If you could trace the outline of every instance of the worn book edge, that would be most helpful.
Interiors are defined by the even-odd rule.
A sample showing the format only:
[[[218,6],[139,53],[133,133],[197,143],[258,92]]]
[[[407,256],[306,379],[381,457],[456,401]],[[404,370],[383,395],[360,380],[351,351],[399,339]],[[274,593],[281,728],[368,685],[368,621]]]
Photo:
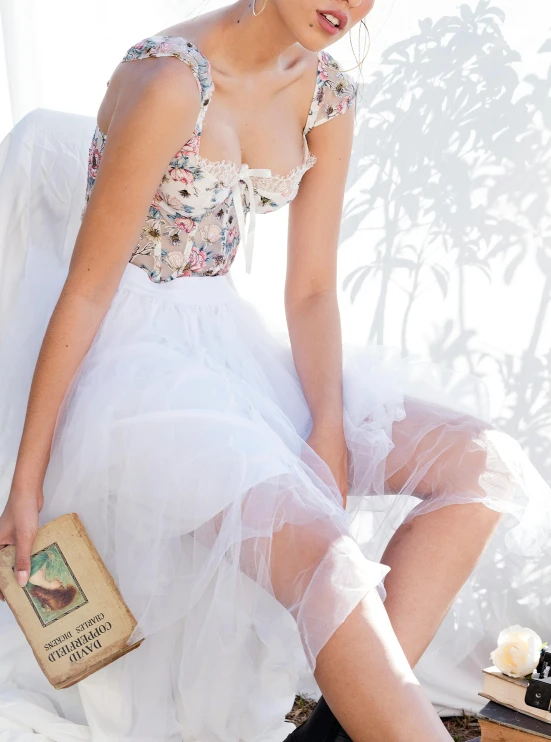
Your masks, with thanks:
[[[510,729],[526,737],[533,736],[548,740],[551,739],[551,728],[543,721],[524,714],[516,709],[512,709],[494,701],[491,701],[476,715],[483,730],[485,724],[489,727],[496,726]],[[484,733],[481,738],[484,739]]]

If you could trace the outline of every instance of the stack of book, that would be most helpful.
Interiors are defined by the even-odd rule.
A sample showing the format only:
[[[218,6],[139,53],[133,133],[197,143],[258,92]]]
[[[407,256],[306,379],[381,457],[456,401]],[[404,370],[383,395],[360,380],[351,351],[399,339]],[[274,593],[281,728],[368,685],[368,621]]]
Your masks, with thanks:
[[[514,678],[500,672],[497,668],[492,666],[484,670],[483,688],[479,694],[490,702],[479,712],[478,717],[482,733],[481,742],[540,742],[551,739],[551,714],[548,708],[539,708],[526,704],[526,694],[530,682],[529,678]],[[531,696],[535,695],[532,687]]]

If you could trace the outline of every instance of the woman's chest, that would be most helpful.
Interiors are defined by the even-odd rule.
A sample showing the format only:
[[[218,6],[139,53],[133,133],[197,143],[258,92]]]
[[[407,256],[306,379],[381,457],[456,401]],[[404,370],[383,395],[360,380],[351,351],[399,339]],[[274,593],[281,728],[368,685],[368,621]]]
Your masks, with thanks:
[[[216,92],[208,101],[208,114],[202,121],[200,139],[200,154],[206,160],[239,164],[245,163],[252,169],[268,169],[276,176],[286,175],[303,164],[304,154],[303,132],[308,113],[302,104],[304,99],[294,93],[293,84],[277,89],[268,80],[264,92],[257,82],[248,89],[245,84],[240,92],[233,84],[216,81]]]

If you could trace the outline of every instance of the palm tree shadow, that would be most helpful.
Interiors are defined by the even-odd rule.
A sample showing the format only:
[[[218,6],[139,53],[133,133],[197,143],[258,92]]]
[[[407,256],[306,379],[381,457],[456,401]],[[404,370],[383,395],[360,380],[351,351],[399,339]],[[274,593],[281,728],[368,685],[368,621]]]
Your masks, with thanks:
[[[368,256],[345,277],[343,287],[353,302],[364,291],[376,299],[368,331],[368,342],[384,344],[390,318],[396,320],[396,285],[400,286],[401,351],[407,355],[413,343],[414,312],[426,292],[436,299],[433,314],[423,328],[427,347],[422,349],[434,362],[465,369],[492,384],[501,384],[505,401],[495,423],[518,440],[542,476],[551,482],[551,211],[548,204],[551,191],[551,64],[546,76],[529,75],[520,80],[514,66],[521,58],[503,36],[504,12],[487,0],[481,0],[474,9],[463,4],[457,15],[419,22],[419,33],[386,49],[381,66],[359,89],[358,130],[351,162],[340,241],[366,245]],[[475,707],[481,668],[490,665],[489,654],[501,629],[515,622],[530,626],[549,640],[548,616],[551,603],[551,570],[549,554],[529,558],[509,553],[503,535],[511,523],[506,518],[463,590],[459,594],[418,668],[420,678],[436,689],[447,683],[453,694],[453,679],[443,681],[442,672],[470,674]],[[532,315],[523,311],[521,290],[513,282],[530,267],[530,307],[536,307],[521,353],[513,355],[484,342],[472,321],[479,298],[471,292],[487,285],[489,312],[493,287],[510,292],[510,301],[519,303],[519,322]],[[551,38],[537,50],[542,54],[551,54]]]
[[[452,367],[460,365],[476,376],[486,375],[488,382],[501,384],[506,401],[496,422],[520,441],[543,476],[551,480],[551,344],[548,331],[551,296],[551,215],[548,205],[551,188],[551,114],[548,103],[551,87],[551,68],[544,79],[532,74],[521,80],[513,66],[521,58],[502,35],[505,12],[483,0],[473,9],[463,4],[458,15],[420,21],[418,34],[395,44],[384,51],[381,67],[360,87],[357,134],[349,174],[347,204],[343,216],[341,243],[354,236],[354,243],[368,244],[369,258],[346,276],[343,287],[353,301],[365,289],[378,297],[369,328],[369,342],[384,343],[390,314],[396,317],[395,286],[400,284],[401,351],[410,353],[414,309],[427,291],[442,302],[434,314],[443,320],[423,328],[427,347],[422,349],[433,360]],[[528,261],[534,264],[531,280],[538,295],[536,318],[531,327],[526,327],[526,344],[521,356],[488,351],[471,320],[481,286],[486,285],[490,301],[493,285],[509,286]],[[519,287],[509,289],[512,303],[521,300]],[[538,51],[543,54],[551,53],[551,38]]]

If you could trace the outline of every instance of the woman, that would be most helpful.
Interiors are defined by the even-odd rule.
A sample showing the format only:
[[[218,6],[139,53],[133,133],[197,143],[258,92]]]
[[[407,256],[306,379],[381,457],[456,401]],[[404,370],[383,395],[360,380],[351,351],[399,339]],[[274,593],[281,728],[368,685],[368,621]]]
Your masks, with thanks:
[[[459,392],[414,385],[407,361],[379,356],[367,347],[344,370],[335,286],[337,242],[353,133],[355,83],[324,49],[365,19],[372,0],[238,0],[231,5],[153,34],[129,48],[109,81],[90,149],[86,205],[67,276],[44,337],[30,390],[23,430],[13,425],[7,434],[19,443],[9,497],[0,520],[0,544],[15,544],[17,578],[24,586],[37,524],[76,509],[139,623],[131,639],[147,637],[140,647],[78,684],[78,718],[55,706],[60,722],[48,739],[166,740],[242,742],[286,739],[290,729],[281,720],[292,704],[298,676],[308,669],[324,695],[309,722],[288,737],[294,741],[450,739],[412,671],[505,512],[517,516],[516,543],[533,535],[524,516],[538,494],[541,516],[545,516],[547,484],[534,493],[522,487],[522,471],[532,471],[509,437],[463,407]],[[291,204],[285,303],[291,348],[277,342],[233,286],[228,273],[240,243],[251,270],[255,215]],[[347,495],[355,495],[369,511],[371,494],[413,494],[420,502],[392,537],[380,563],[367,559],[350,533]],[[23,683],[13,670],[10,701],[0,711],[15,719],[18,707],[42,720],[40,705],[21,695],[39,681],[27,674]]]

